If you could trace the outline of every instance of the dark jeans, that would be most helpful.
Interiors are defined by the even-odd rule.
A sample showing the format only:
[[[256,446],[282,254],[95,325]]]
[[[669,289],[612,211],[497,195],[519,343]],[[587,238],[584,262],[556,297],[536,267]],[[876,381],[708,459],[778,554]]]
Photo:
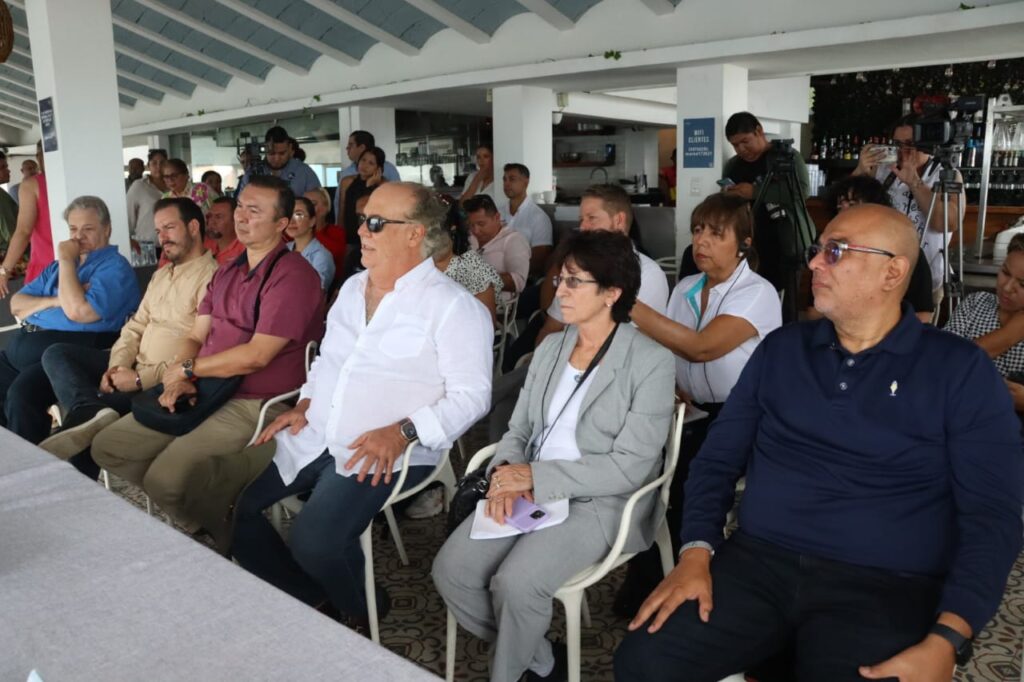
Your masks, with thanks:
[[[345,477],[336,473],[334,457],[326,452],[301,470],[289,486],[283,483],[276,465],[272,462],[244,492],[235,510],[235,528],[231,551],[242,567],[307,604],[317,605],[326,597],[341,613],[353,616],[366,616],[366,602],[364,590],[364,557],[359,542],[359,537],[383,506],[395,483],[371,486],[369,477],[361,484],[355,476]],[[262,512],[281,499],[311,491],[310,497],[292,524],[287,545]],[[408,471],[405,488],[416,485],[430,474],[432,466],[414,466]]]
[[[136,392],[124,393],[115,391],[109,394],[98,392],[100,381],[109,364],[110,351],[83,347],[66,343],[59,343],[50,347],[43,353],[41,363],[58,402],[66,412],[88,406],[111,408],[123,416],[131,412],[131,402]]]
[[[38,443],[49,435],[52,421],[47,409],[56,402],[56,396],[41,363],[42,354],[51,346],[58,343],[68,343],[80,348],[109,348],[118,337],[118,333],[68,332],[43,330],[31,332],[23,328],[17,332],[0,356],[0,425],[33,443]]]
[[[879,663],[923,640],[934,620],[943,581],[929,577],[905,575],[797,554],[737,531],[719,550],[712,561],[713,605],[709,623],[700,622],[695,600],[682,604],[656,633],[650,635],[644,627],[627,635],[615,654],[615,678],[617,682],[716,682],[731,674],[743,672],[790,645],[795,653],[795,681],[863,682],[857,667]]]

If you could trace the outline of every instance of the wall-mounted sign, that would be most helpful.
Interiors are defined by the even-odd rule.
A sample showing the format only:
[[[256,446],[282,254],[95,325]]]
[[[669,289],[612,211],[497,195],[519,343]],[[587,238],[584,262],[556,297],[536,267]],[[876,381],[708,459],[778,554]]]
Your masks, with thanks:
[[[715,155],[715,118],[686,118],[683,125],[684,139],[682,163],[682,168],[713,168]]]
[[[53,152],[58,150],[58,144],[52,98],[48,97],[39,100],[39,113],[43,148],[45,152]]]

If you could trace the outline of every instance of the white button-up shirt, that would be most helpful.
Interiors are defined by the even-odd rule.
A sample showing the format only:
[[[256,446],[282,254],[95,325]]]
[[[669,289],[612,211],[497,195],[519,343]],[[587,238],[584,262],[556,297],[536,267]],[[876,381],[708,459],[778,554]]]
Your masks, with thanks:
[[[674,289],[668,304],[667,316],[679,323],[697,331],[703,330],[718,316],[726,315],[744,319],[754,327],[757,333],[720,358],[702,363],[692,363],[680,357],[676,357],[677,385],[699,403],[724,403],[755,348],[768,333],[781,326],[781,306],[777,291],[769,282],[751,270],[745,259],[727,280],[710,289],[706,308],[701,310],[701,294],[706,278],[705,274],[693,275],[683,279]]]
[[[286,429],[276,435],[277,447],[274,461],[285,484],[292,482],[300,470],[327,450],[335,457],[337,473],[346,476],[358,474],[358,466],[347,472],[342,468],[355,452],[347,447],[365,432],[410,418],[416,428],[420,442],[411,455],[410,465],[437,465],[442,451],[490,409],[493,329],[489,313],[479,301],[437,269],[429,258],[397,280],[394,290],[383,297],[370,323],[366,323],[365,291],[369,274],[364,271],[347,280],[329,313],[323,345],[299,396],[311,401],[306,413],[307,425],[295,436]],[[404,458],[398,458],[394,470],[402,469]]]
[[[504,224],[521,233],[527,238],[531,247],[548,246],[553,245],[553,229],[551,220],[546,212],[527,195],[515,213],[511,214],[509,202],[498,206]]]

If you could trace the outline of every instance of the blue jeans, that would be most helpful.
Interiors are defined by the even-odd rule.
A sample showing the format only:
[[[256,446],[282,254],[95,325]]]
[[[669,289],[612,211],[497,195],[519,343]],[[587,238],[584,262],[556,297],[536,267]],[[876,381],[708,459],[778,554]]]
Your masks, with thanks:
[[[124,393],[116,391],[110,394],[100,393],[98,389],[101,379],[109,364],[110,351],[84,347],[65,343],[58,343],[48,348],[42,355],[41,364],[49,380],[58,403],[67,413],[86,406],[109,407],[123,416],[131,412],[131,400],[137,393]]]
[[[340,612],[352,616],[366,616],[366,600],[364,589],[364,558],[358,538],[380,511],[398,478],[388,485],[382,482],[373,488],[368,477],[364,483],[359,483],[355,476],[347,477],[336,474],[334,457],[326,452],[303,468],[292,483],[285,485],[274,462],[244,491],[235,510],[235,525],[231,553],[243,568],[309,605],[317,605],[326,597]],[[311,491],[310,497],[292,524],[287,545],[262,512],[283,498]],[[408,489],[427,477],[434,467],[414,466],[409,469],[404,488]]]

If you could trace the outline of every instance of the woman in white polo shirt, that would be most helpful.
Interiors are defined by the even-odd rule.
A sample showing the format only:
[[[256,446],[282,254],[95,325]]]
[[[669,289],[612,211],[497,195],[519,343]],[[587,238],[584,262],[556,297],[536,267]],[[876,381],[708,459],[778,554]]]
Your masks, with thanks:
[[[678,283],[670,296],[666,317],[640,302],[634,306],[630,317],[641,331],[676,354],[677,387],[685,400],[709,415],[705,418],[689,422],[685,429],[667,514],[672,538],[676,541],[681,523],[683,491],[690,463],[697,454],[711,424],[717,416],[756,346],[767,334],[781,325],[781,307],[777,292],[768,281],[756,273],[756,255],[752,247],[752,221],[748,202],[738,196],[717,194],[707,197],[690,215],[694,257],[700,273],[685,278]],[[660,569],[648,572],[645,561],[631,568],[628,584],[617,601],[617,611],[629,612],[635,602],[647,594],[646,583],[660,579]]]

